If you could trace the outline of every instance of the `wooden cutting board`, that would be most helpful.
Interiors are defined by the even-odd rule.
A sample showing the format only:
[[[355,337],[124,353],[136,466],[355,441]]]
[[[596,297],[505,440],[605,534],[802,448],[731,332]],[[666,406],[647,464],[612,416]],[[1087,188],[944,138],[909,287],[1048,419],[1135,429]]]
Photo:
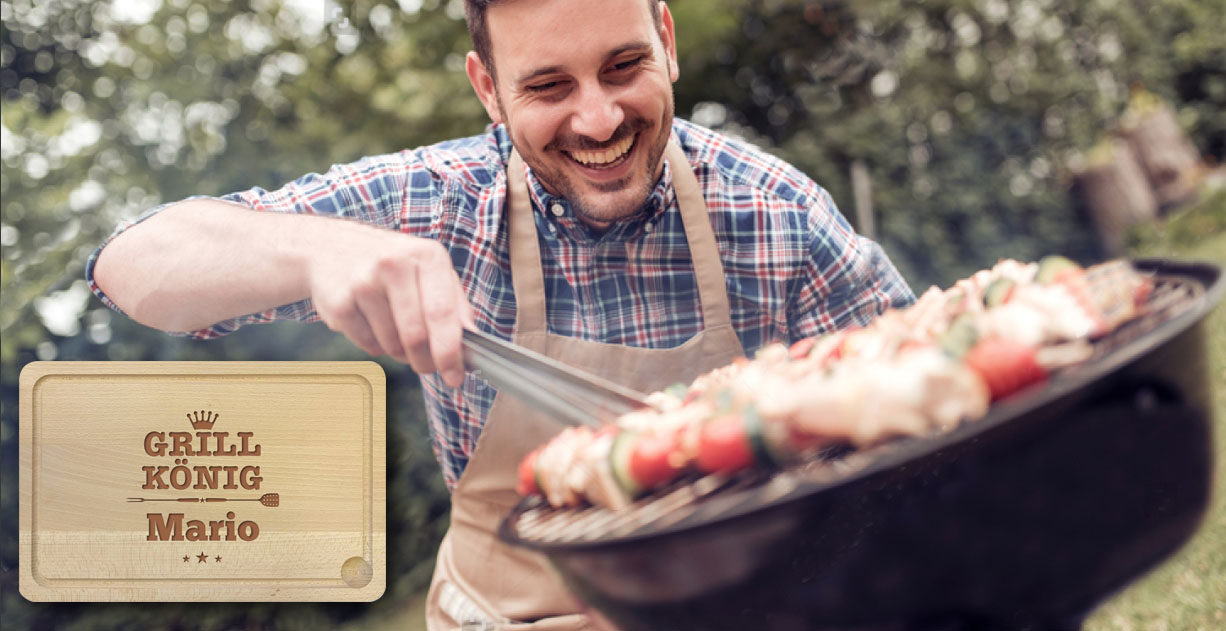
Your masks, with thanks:
[[[20,374],[20,592],[31,601],[373,601],[383,593],[386,581],[385,478],[385,375],[373,362],[33,362]]]

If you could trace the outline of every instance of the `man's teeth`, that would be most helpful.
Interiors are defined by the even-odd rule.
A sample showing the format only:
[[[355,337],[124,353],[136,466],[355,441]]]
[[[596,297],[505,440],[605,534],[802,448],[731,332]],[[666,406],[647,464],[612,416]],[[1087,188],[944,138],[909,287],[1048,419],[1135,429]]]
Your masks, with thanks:
[[[626,154],[633,144],[634,136],[630,136],[614,145],[608,149],[601,151],[575,151],[569,152],[572,158],[579,162],[589,166],[597,166],[606,165],[617,160]]]

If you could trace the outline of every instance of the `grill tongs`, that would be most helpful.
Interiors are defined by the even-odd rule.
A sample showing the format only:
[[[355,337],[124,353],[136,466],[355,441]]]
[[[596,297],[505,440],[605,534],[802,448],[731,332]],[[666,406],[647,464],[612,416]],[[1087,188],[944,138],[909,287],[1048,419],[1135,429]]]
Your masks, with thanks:
[[[462,339],[464,366],[497,388],[531,405],[561,422],[571,425],[581,424],[599,428],[624,413],[649,406],[642,394],[574,368],[530,350],[479,331],[464,329]]]

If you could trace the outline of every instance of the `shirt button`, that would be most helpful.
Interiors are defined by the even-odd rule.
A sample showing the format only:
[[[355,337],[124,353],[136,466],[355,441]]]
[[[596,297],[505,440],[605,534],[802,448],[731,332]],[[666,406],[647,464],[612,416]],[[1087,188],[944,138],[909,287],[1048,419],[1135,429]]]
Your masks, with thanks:
[[[562,217],[565,213],[565,207],[560,203],[556,202],[551,205],[551,211],[555,217]]]
[[[645,223],[643,229],[645,233],[649,233],[652,231],[653,225],[652,223]]]

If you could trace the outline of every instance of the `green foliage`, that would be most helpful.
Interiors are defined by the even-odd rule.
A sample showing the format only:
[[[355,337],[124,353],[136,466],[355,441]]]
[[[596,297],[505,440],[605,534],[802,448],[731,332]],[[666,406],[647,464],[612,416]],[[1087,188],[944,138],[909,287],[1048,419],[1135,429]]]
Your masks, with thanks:
[[[744,4],[737,26],[716,34],[699,55],[683,50],[683,77],[677,88],[680,112],[697,103],[696,119],[729,124],[776,151],[827,187],[849,216],[853,215],[847,166],[862,159],[871,171],[879,238],[913,285],[946,284],[1007,256],[1032,260],[1053,251],[1085,260],[1101,256],[1086,215],[1070,192],[1071,170],[1125,107],[1131,85],[1144,86],[1173,103],[1201,150],[1220,159],[1226,152],[1226,46],[1219,29],[1226,21],[1226,4],[1211,2],[1133,3],[1116,1],[1074,3],[943,0],[920,2],[799,2],[763,0]]]
[[[1168,257],[1195,250],[1207,237],[1226,235],[1226,172],[1217,176],[1220,180],[1202,188],[1199,199],[1185,208],[1180,209],[1172,216],[1161,222],[1136,227],[1128,235],[1129,251],[1137,256]]]
[[[384,363],[389,376],[388,591],[373,605],[237,604],[206,609],[189,605],[36,605],[23,601],[16,586],[17,533],[17,376],[34,359],[113,360],[296,360],[361,359],[364,355],[320,325],[281,324],[247,328],[222,340],[199,342],[165,336],[112,314],[91,298],[82,280],[86,257],[117,224],[162,201],[260,186],[268,188],[335,163],[479,132],[487,121],[462,72],[468,40],[455,0],[295,2],[296,10],[275,0],[152,0],[142,3],[71,0],[0,0],[0,189],[4,203],[0,234],[0,471],[5,492],[0,497],[0,581],[5,627],[39,629],[325,629],[384,616],[426,586],[446,519],[447,497],[429,447],[416,378],[402,366]],[[1005,255],[1031,259],[1055,250],[1086,260],[1098,255],[1086,218],[1070,191],[1071,171],[1125,107],[1130,85],[1139,84],[1172,103],[1201,151],[1220,162],[1226,152],[1226,5],[1216,0],[1052,2],[1048,0],[821,1],[761,0],[678,0],[669,4],[676,18],[681,78],[676,87],[678,114],[742,135],[785,157],[827,187],[848,215],[853,215],[848,167],[862,160],[871,174],[879,238],[915,287],[952,281]]]

